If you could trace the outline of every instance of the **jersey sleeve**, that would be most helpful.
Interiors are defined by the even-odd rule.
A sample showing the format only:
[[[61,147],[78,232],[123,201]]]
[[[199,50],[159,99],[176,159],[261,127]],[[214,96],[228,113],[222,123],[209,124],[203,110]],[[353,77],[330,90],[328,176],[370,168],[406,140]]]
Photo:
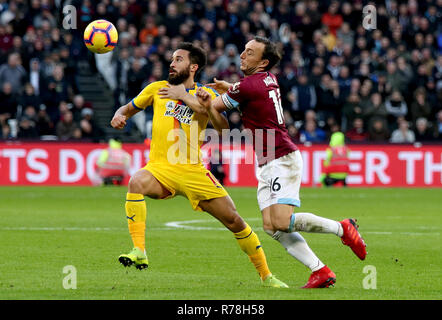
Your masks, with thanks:
[[[228,109],[238,108],[244,101],[248,100],[248,97],[253,93],[252,88],[249,83],[244,77],[240,82],[235,83],[229,88],[227,92],[221,95],[223,102]]]
[[[136,97],[132,99],[131,103],[132,107],[139,110],[143,110],[152,105],[153,103],[154,97],[157,93],[157,92],[160,87],[157,82],[153,82],[144,88]]]
[[[211,99],[214,100],[218,95],[219,97],[219,93],[215,90],[211,88],[203,86],[202,88],[211,95]]]

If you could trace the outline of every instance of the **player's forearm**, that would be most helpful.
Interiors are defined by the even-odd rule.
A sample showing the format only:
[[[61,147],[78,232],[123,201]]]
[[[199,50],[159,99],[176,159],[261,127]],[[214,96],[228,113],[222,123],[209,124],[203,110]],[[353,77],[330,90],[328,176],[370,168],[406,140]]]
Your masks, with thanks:
[[[186,94],[182,96],[180,100],[181,100],[190,108],[196,113],[207,114],[207,112],[205,108],[201,105],[196,97],[188,93],[186,93]]]
[[[115,113],[110,123],[112,127],[120,130],[123,129],[126,124],[126,120],[130,118],[135,114],[141,110],[136,109],[129,104],[126,104],[126,105],[119,108]]]
[[[218,132],[220,134],[222,134],[222,130],[225,129],[229,129],[229,124],[227,119],[213,107],[210,107],[208,111],[209,118],[213,126]]]
[[[115,115],[118,115],[125,116],[127,120],[128,119],[130,118],[140,110],[138,110],[130,106],[130,104],[127,104],[116,110]]]

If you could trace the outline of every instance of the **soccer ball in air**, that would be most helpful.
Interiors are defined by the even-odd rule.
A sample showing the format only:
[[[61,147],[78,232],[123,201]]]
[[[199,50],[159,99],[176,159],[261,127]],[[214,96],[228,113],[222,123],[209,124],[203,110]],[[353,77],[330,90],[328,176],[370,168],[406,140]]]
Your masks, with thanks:
[[[111,22],[104,20],[95,20],[89,24],[86,28],[84,32],[84,41],[87,48],[91,51],[95,53],[101,54],[109,52],[113,50],[117,44],[118,38],[118,33],[115,27]]]

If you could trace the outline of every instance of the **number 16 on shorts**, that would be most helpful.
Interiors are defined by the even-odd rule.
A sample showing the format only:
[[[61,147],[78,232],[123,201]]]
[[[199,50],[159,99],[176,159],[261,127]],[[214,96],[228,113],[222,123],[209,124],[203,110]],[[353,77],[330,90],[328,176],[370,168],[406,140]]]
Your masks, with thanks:
[[[277,178],[271,179],[270,184],[272,193],[273,192],[277,192],[281,190],[281,185],[278,181],[279,177],[275,177]]]

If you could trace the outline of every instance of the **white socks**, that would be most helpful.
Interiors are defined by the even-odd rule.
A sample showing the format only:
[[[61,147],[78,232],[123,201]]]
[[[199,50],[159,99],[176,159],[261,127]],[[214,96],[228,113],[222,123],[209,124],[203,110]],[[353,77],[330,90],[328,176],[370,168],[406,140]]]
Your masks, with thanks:
[[[297,232],[289,233],[278,231],[272,235],[272,238],[280,242],[282,246],[286,249],[289,254],[307,267],[313,272],[314,272],[324,267],[324,265],[313,252],[309,247],[304,238]]]
[[[273,234],[269,231],[266,231],[272,238],[280,242],[290,255],[299,261],[307,267],[313,272],[321,269],[324,265],[309,247],[305,240],[297,231],[301,231],[315,233],[330,233],[342,238],[343,232],[342,225],[337,221],[332,220],[314,215],[310,213],[293,213],[290,220],[290,224],[287,232],[277,231]]]
[[[314,233],[331,233],[336,235],[341,238],[343,234],[343,229],[341,224],[336,221],[321,217],[315,215],[310,213],[293,213],[290,225],[288,232],[299,231],[309,232]]]

